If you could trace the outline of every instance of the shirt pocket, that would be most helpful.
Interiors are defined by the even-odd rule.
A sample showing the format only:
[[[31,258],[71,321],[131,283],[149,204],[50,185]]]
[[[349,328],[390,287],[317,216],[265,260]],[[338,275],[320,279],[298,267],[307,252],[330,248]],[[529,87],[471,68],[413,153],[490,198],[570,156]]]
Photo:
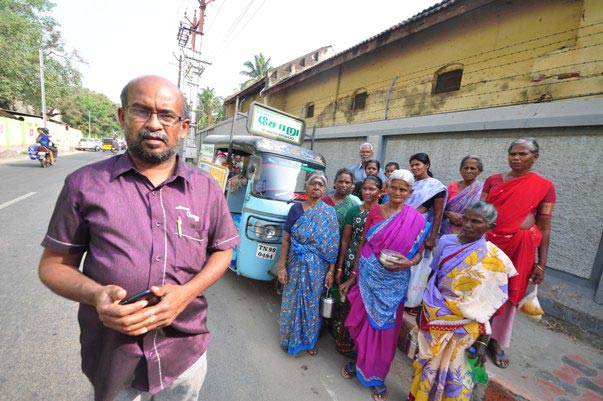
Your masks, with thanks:
[[[180,230],[178,230],[174,233],[175,241],[177,245],[175,249],[175,267],[177,271],[188,273],[193,275],[199,272],[205,263],[206,253],[208,242],[208,230],[202,227],[200,223],[192,222],[188,219],[183,219]]]

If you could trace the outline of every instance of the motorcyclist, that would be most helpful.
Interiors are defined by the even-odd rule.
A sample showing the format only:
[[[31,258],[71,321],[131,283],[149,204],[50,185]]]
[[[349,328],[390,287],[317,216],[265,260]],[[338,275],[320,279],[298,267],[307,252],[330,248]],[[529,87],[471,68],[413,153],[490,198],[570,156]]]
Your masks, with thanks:
[[[49,133],[48,129],[43,127],[38,127],[37,130],[38,134],[39,134],[35,142],[38,143],[42,146],[50,150],[49,157],[50,155],[50,163],[53,164],[55,163],[55,158],[57,154],[57,149],[54,145],[54,143],[50,140]]]

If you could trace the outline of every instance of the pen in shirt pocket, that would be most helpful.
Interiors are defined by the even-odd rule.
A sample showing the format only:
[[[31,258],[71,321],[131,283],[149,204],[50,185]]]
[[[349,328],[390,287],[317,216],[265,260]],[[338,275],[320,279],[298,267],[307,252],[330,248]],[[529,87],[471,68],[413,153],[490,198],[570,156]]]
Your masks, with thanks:
[[[183,237],[182,236],[182,220],[180,216],[178,216],[177,219],[177,233],[179,238]]]

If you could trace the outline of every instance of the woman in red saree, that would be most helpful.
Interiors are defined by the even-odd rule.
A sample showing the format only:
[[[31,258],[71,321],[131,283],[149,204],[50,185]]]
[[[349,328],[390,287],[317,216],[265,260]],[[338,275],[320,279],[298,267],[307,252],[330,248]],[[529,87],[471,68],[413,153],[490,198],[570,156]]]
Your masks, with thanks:
[[[495,365],[502,368],[508,367],[509,361],[501,347],[509,347],[516,307],[525,294],[528,284],[539,284],[543,279],[547,261],[550,233],[550,224],[556,198],[554,186],[552,182],[531,171],[533,165],[539,157],[539,146],[533,138],[522,138],[513,142],[508,150],[508,160],[511,171],[491,176],[485,182],[481,198],[493,204],[499,212],[496,227],[488,233],[486,238],[506,253],[512,261],[519,274],[509,280],[509,300],[497,312],[492,321],[492,336],[488,347]]]

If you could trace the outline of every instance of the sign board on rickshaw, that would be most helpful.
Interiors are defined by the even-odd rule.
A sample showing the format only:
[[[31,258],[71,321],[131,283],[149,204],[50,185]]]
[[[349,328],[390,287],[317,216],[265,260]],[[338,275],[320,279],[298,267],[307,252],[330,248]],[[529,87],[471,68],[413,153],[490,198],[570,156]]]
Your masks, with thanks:
[[[215,146],[214,144],[201,144],[200,149],[199,156],[199,160],[213,160],[214,156]]]
[[[201,170],[205,171],[211,175],[217,182],[220,187],[224,192],[226,187],[228,176],[228,167],[224,166],[203,160],[200,160],[198,166]]]
[[[283,112],[277,109],[253,101],[250,107],[247,120],[247,129],[249,133],[256,135],[287,142],[297,145],[301,145],[305,131],[305,123],[303,119]]]

